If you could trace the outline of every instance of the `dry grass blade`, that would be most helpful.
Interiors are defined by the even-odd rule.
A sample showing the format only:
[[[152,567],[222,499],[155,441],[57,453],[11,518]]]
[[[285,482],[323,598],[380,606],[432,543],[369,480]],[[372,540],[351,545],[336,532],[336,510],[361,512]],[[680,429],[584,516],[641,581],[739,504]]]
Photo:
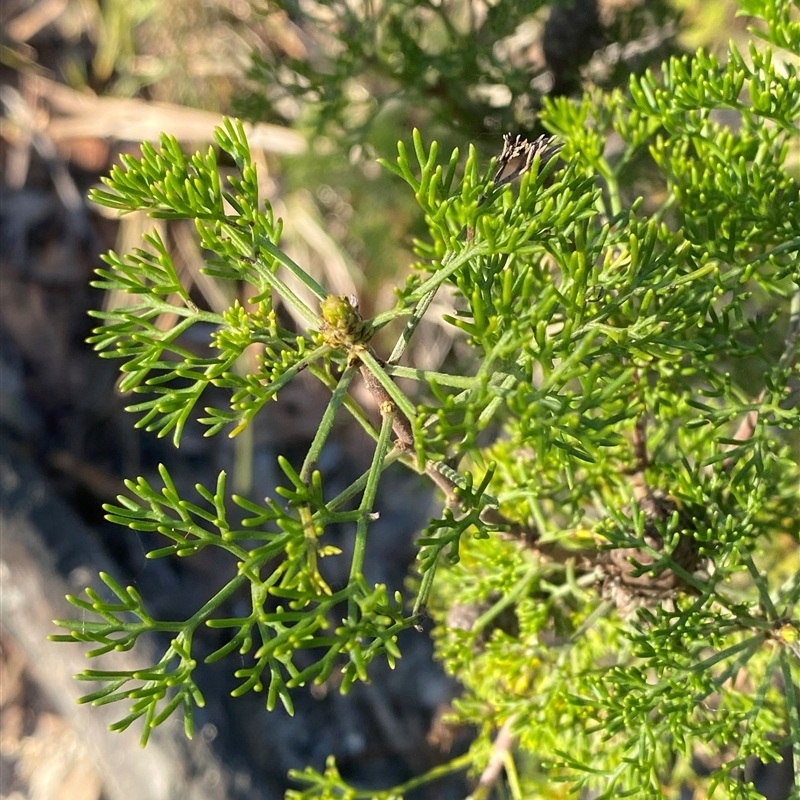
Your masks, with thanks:
[[[218,114],[173,104],[150,102],[137,99],[102,97],[77,92],[67,87],[40,77],[30,77],[38,84],[39,95],[50,104],[53,114],[47,127],[47,133],[54,142],[86,137],[110,138],[122,141],[157,141],[162,131],[170,131],[180,142],[213,142],[213,130],[221,122]],[[295,155],[303,153],[306,148],[305,138],[295,131],[276,125],[262,123],[244,126],[252,148],[283,155]]]
[[[344,296],[359,295],[363,280],[363,276],[347,254],[325,229],[307,193],[303,192],[292,195],[286,202],[286,213],[282,215],[285,221],[284,236],[287,250],[291,256],[293,249],[306,247],[314,256],[319,268],[319,274],[312,275],[333,294]]]
[[[45,122],[40,119],[35,110],[17,90],[10,86],[1,86],[0,91],[0,98],[8,113],[22,134],[22,143],[27,147],[28,140],[37,151],[46,164],[58,196],[65,207],[73,212],[82,213],[84,206],[82,196],[66,166],[59,156],[52,138],[48,135]],[[25,161],[25,171],[27,174],[27,161]]]
[[[211,310],[218,314],[222,314],[230,308],[235,298],[233,293],[229,291],[230,285],[217,280],[202,271],[205,264],[200,248],[197,242],[194,226],[189,222],[182,222],[170,227],[177,252],[183,263],[183,272],[188,275],[188,279],[197,287]]]

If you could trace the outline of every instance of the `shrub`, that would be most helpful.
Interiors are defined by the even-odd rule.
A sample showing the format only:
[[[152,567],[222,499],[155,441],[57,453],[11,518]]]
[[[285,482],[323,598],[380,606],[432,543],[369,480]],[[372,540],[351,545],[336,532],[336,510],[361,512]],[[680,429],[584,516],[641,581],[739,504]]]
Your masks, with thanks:
[[[342,671],[341,688],[366,679],[373,659],[398,659],[397,634],[432,613],[439,658],[465,687],[454,717],[479,729],[469,754],[421,780],[465,766],[481,775],[475,797],[487,795],[502,763],[511,796],[561,797],[584,786],[602,796],[668,797],[685,784],[710,797],[758,797],[746,774],[747,759],[778,760],[784,747],[800,776],[798,501],[798,340],[800,336],[800,187],[795,163],[800,125],[800,83],[786,52],[800,55],[800,29],[787,2],[747,0],[744,11],[764,19],[766,45],[742,55],[732,44],[725,65],[702,51],[630,80],[628,91],[592,92],[579,101],[547,100],[539,119],[551,135],[530,142],[509,136],[497,160],[482,168],[475,147],[444,157],[417,132],[388,167],[410,186],[425,218],[429,236],[417,243],[418,264],[391,309],[364,320],[355,299],[333,296],[280,250],[281,224],[261,198],[242,125],[229,119],[216,131],[219,149],[236,164],[236,176],[221,185],[215,149],[187,159],[170,136],[114,169],[94,201],[121,211],[145,210],[162,219],[195,219],[211,276],[252,286],[251,302],[218,314],[196,308],[157,234],[133,254],[108,254],[95,286],[130,293],[138,304],[102,313],[92,342],[104,357],[123,358],[121,389],[144,393],[137,424],[179,443],[186,421],[198,415],[208,434],[240,432],[302,370],[331,392],[327,408],[302,465],[279,459],[284,481],[264,503],[226,494],[224,472],[213,489],[197,485],[198,498],[183,499],[162,467],[163,486],[128,480],[130,495],[105,508],[110,520],[164,540],[148,557],[190,556],[210,546],[237,565],[237,575],[187,621],[153,619],[137,591],[103,575],[113,601],[92,590],[69,602],[98,621],[59,621],[69,632],[53,638],[93,642],[93,655],[132,647],[145,632],[168,633],[172,640],[156,664],[135,672],[87,670],[79,679],[101,683],[86,702],[131,701],[120,730],[143,718],[143,738],[179,708],[191,735],[193,707],[202,703],[192,639],[201,625],[228,630],[230,638],[207,661],[238,652],[247,659],[236,694],[264,690],[268,707],[292,707],[291,689]],[[361,575],[381,473],[395,461],[428,477],[441,489],[447,505],[420,536],[413,607]],[[438,290],[447,284],[457,297],[448,322],[460,331],[471,357],[436,373],[399,362]],[[353,417],[376,442],[370,469],[333,498],[314,466],[340,414]],[[305,770],[293,798],[395,796],[403,791],[357,792],[344,785],[332,761],[324,774]],[[346,586],[328,586],[318,560],[343,556],[325,540],[328,525],[354,525],[355,539]],[[192,355],[180,339],[198,323],[210,324],[208,356]],[[246,589],[252,602],[247,616],[222,617],[228,597]],[[399,326],[395,349],[380,356],[369,343],[375,332]],[[379,420],[348,391],[358,375],[380,410]],[[196,411],[211,387],[227,392],[228,404]],[[241,372],[240,357],[253,344],[262,350],[255,372]],[[165,331],[152,324],[166,310],[177,322]],[[304,324],[290,330],[280,307]],[[416,383],[415,391],[400,390],[397,377]]]

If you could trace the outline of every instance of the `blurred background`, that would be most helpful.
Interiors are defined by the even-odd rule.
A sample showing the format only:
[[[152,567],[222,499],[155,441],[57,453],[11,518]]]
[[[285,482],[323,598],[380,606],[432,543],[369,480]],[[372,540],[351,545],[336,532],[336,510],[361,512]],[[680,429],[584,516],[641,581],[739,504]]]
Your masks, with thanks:
[[[358,786],[385,787],[402,782],[464,751],[471,735],[441,722],[458,688],[433,661],[426,633],[409,633],[397,670],[374,668],[371,682],[341,697],[333,684],[296,692],[296,716],[266,712],[261,695],[230,699],[234,671],[229,660],[200,670],[207,706],[198,713],[195,740],[186,743],[179,722],[166,724],[144,752],[138,747],[138,732],[107,733],[115,713],[75,705],[86,689],[70,677],[87,665],[80,647],[51,644],[52,619],[72,615],[62,596],[93,582],[101,569],[138,588],[156,616],[189,617],[228,577],[207,553],[185,560],[146,561],[140,537],[104,521],[101,505],[124,491],[123,478],[157,476],[156,465],[165,462],[180,488],[214,484],[220,468],[227,470],[237,492],[260,500],[277,483],[275,456],[302,457],[326,404],[315,383],[294,381],[244,436],[206,438],[189,426],[180,449],[137,430],[116,387],[117,364],[97,357],[85,342],[94,324],[87,311],[124,302],[89,287],[101,253],[141,246],[142,233],[158,227],[193,294],[217,312],[229,307],[237,292],[202,275],[203,256],[190,223],[164,224],[133,213],[121,219],[87,203],[87,192],[125,154],[166,130],[191,152],[208,147],[222,113],[246,119],[264,196],[285,220],[284,249],[334,294],[357,294],[365,317],[389,308],[413,261],[411,241],[425,230],[409,188],[374,162],[379,155],[390,159],[415,126],[444,149],[475,143],[485,161],[499,152],[503,132],[538,135],[537,111],[545,97],[623,86],[631,73],[654,68],[667,56],[702,45],[714,53],[749,37],[732,1],[584,0],[550,4],[535,0],[356,0],[260,2],[228,0],[5,0],[0,8],[0,170],[3,179],[0,218],[0,572],[0,797],[39,800],[283,797],[289,769],[320,768],[333,753],[344,777]],[[381,517],[371,535],[366,578],[401,589],[414,556],[413,539],[436,500],[424,482],[398,470],[382,485]],[[319,463],[329,483],[345,485],[362,472],[371,451],[357,430],[343,424]],[[460,354],[448,327],[425,322],[409,359],[429,370]],[[418,797],[463,797],[469,789],[459,776],[419,792]],[[146,655],[119,654],[130,663]],[[345,544],[352,531],[336,532]]]

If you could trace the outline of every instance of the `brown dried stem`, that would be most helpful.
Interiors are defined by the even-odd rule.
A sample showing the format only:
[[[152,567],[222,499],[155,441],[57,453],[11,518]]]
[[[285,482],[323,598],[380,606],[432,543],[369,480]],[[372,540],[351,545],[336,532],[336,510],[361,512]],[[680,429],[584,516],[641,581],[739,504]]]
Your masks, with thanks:
[[[480,777],[474,792],[469,796],[468,800],[484,800],[489,797],[491,791],[499,776],[513,743],[512,728],[517,716],[512,714],[505,722],[500,729],[493,744],[489,760]]]

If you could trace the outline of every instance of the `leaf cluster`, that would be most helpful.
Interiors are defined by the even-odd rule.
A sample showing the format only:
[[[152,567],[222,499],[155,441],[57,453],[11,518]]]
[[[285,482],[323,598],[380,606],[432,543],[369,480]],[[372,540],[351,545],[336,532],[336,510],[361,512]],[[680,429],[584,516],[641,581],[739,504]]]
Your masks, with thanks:
[[[586,26],[587,37],[576,46],[562,41],[565,32],[544,29],[546,18],[560,5],[544,0],[502,1],[482,6],[471,2],[417,2],[413,0],[355,5],[343,1],[299,4],[290,0],[271,4],[267,13],[273,24],[284,25],[288,19],[314,45],[314,49],[276,44],[272,51],[254,53],[249,76],[258,88],[239,99],[239,112],[250,118],[295,119],[298,115],[313,131],[362,145],[380,118],[414,117],[424,114],[429,123],[446,131],[459,130],[462,136],[474,137],[488,130],[498,131],[533,128],[547,82],[547,67],[530,56],[535,42],[557,50],[555,62],[583,62],[608,38],[628,41],[643,38],[675,21],[676,13],[668,3],[659,2],[617,10],[605,36],[589,5],[572,11],[576,24]],[[624,81],[631,68],[622,61],[605,66],[614,85]],[[595,24],[582,20],[587,13]]]

